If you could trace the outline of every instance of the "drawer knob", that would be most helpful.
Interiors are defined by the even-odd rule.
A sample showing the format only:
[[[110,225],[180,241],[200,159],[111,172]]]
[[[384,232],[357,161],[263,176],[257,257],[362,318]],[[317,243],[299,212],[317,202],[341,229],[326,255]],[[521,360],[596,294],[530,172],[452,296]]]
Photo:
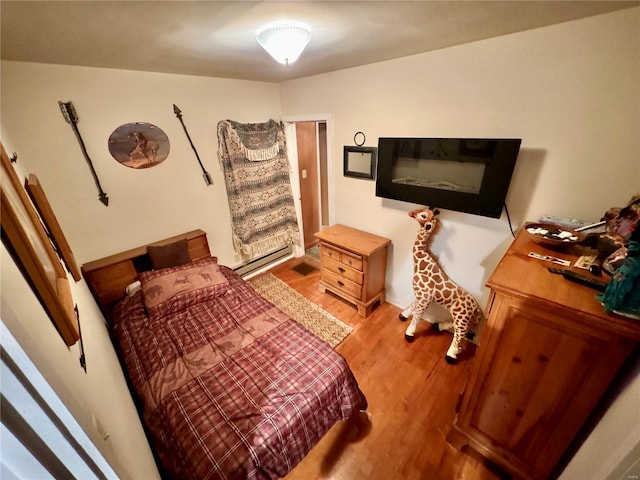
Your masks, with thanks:
[[[340,267],[338,267],[338,271],[341,273],[344,273],[346,270],[344,268]]]
[[[337,281],[337,283],[340,287],[344,287],[344,283],[341,281]]]

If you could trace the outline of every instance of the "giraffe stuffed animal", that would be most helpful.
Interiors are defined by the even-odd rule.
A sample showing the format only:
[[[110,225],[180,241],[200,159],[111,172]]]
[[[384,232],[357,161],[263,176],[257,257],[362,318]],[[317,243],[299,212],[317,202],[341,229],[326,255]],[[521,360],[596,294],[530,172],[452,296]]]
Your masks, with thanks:
[[[453,339],[445,357],[446,361],[452,364],[457,361],[457,356],[463,349],[462,340],[476,327],[481,310],[475,298],[451,280],[438,264],[429,250],[430,239],[437,227],[439,211],[428,208],[410,210],[409,216],[416,219],[420,226],[413,248],[414,269],[413,284],[415,299],[411,306],[400,314],[400,319],[404,321],[412,314],[412,319],[405,332],[405,337],[408,342],[413,342],[416,327],[430,303],[434,302],[446,308],[451,315],[453,322],[434,326],[440,330],[453,329]]]

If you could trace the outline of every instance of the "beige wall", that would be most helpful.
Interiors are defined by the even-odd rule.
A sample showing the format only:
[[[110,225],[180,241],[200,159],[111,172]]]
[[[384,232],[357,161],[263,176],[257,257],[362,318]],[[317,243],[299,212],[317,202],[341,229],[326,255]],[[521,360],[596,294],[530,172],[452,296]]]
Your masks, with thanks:
[[[389,301],[405,307],[411,300],[412,245],[417,231],[416,222],[405,215],[414,205],[375,197],[375,182],[342,176],[342,145],[352,145],[355,132],[364,131],[367,145],[376,146],[378,136],[437,137],[522,137],[522,146],[506,202],[515,228],[546,213],[595,221],[611,206],[621,206],[640,190],[640,135],[640,111],[639,8],[635,8],[555,26],[547,27],[414,56],[293,81],[281,85],[283,116],[293,116],[315,112],[331,112],[333,120],[334,222],[343,223],[389,237],[393,243],[386,294]],[[485,281],[512,239],[505,215],[499,220],[447,211],[441,215],[443,226],[432,245],[450,276],[480,298],[486,298]]]
[[[197,228],[205,230],[216,254],[227,264],[237,264],[229,238],[231,231],[225,186],[217,155],[217,122],[230,119],[246,122],[258,122],[281,117],[278,87],[273,84],[131,71],[11,62],[2,62],[2,136],[8,152],[17,151],[23,164],[38,176],[80,263],[154,240]],[[119,164],[108,152],[108,138],[118,126],[133,122],[147,122],[159,127],[169,136],[170,156],[161,164],[149,169],[132,169]],[[79,128],[103,188],[110,198],[108,208],[98,201],[97,191],[70,125],[65,122],[58,107],[57,101],[72,101],[79,117]],[[213,176],[214,186],[205,185],[199,165],[180,124],[173,112],[173,103],[182,110],[184,121],[206,169]]]
[[[330,115],[332,172],[332,220],[389,237],[393,240],[387,280],[388,300],[404,308],[411,300],[411,248],[417,225],[405,214],[413,205],[375,197],[374,182],[342,177],[342,145],[352,145],[355,131],[364,131],[368,145],[376,146],[378,136],[522,137],[523,145],[507,200],[514,228],[545,213],[596,220],[607,208],[625,203],[640,187],[640,139],[636,133],[640,120],[640,8],[614,13],[391,61],[288,82],[281,85],[113,70],[2,62],[2,139],[9,152],[18,151],[20,171],[37,173],[80,263],[190,228],[206,229],[212,249],[224,263],[234,264],[226,195],[217,159],[215,126],[219,120],[260,121],[270,118]],[[104,327],[83,281],[73,286],[82,316],[89,370],[86,376],[77,365],[77,347],[66,351],[3,249],[2,264],[2,318],[87,431],[96,438],[88,416],[94,413],[111,434],[109,442],[95,441],[109,459],[122,465],[119,473],[128,478],[152,478],[153,466]],[[446,211],[433,248],[450,276],[484,302],[488,294],[483,284],[512,239],[505,217],[492,219]],[[136,121],[150,122],[164,129],[171,141],[171,155],[163,164],[146,171],[127,169],[112,159],[107,149],[107,138],[118,125]],[[56,101],[73,101],[80,118],[79,126],[110,202],[106,209],[101,203],[69,125],[63,121]],[[178,104],[205,166],[214,178],[215,186],[205,187],[196,161],[171,107]],[[601,424],[633,413],[629,404],[616,402]],[[604,457],[582,450],[573,465],[587,467]]]
[[[224,118],[256,123],[281,116],[278,87],[273,84],[102,69],[2,62],[2,141],[10,155],[15,151],[20,156],[16,168],[21,179],[29,172],[37,175],[59,220],[79,264],[151,241],[197,228],[206,230],[212,251],[227,265],[235,265],[225,185],[217,158],[216,124]],[[72,285],[74,299],[79,308],[87,362],[87,374],[79,367],[79,345],[66,348],[3,246],[2,251],[2,319],[80,423],[122,478],[147,479],[157,478],[157,471],[101,315],[83,280]],[[136,170],[119,165],[108,152],[107,140],[115,128],[129,122],[146,122],[159,126],[168,135],[171,144],[169,157],[162,164],[147,170]],[[71,128],[64,120],[57,101],[73,101],[79,117],[79,127],[103,188],[110,198],[108,208],[99,202],[96,188]],[[172,107],[174,102],[181,109],[192,139],[206,168],[213,177],[215,185],[206,187],[193,152]],[[107,441],[103,440],[93,425],[92,414],[110,435]]]
[[[406,214],[414,205],[375,197],[374,182],[342,177],[342,145],[353,145],[353,134],[363,130],[369,146],[376,146],[380,136],[435,137],[515,137],[523,140],[507,201],[514,228],[547,214],[597,220],[611,206],[623,206],[640,188],[640,7],[613,13],[390,61],[289,82],[282,85],[282,109],[285,116],[331,111],[333,123],[333,223],[343,223],[392,238],[392,245],[387,281],[387,300],[404,308],[412,301],[412,267],[411,248],[418,227]],[[441,214],[443,225],[431,247],[451,277],[483,301],[489,296],[484,284],[512,240],[505,214],[498,220],[446,211]],[[605,478],[590,473],[607,474],[640,439],[640,410],[636,404],[640,380],[636,369],[625,392],[618,398],[563,475],[562,479]],[[617,448],[602,448],[613,443]]]
[[[84,285],[72,285],[74,299],[79,309],[86,357],[87,373],[79,365],[79,344],[67,348],[2,244],[0,257],[2,289],[1,304],[1,313],[3,321],[30,358],[119,476],[124,479],[153,479],[159,477],[135,408],[107,332],[95,303]],[[93,425],[92,414],[109,436],[106,441]]]

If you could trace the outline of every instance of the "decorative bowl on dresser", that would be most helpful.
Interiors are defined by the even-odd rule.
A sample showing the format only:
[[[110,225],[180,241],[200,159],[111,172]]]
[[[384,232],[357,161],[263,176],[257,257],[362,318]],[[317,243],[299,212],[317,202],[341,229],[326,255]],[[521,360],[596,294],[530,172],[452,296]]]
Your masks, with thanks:
[[[529,257],[529,252],[563,257],[573,263],[577,256],[549,250],[538,244],[523,230],[519,234],[488,280],[487,285],[491,290],[487,308],[487,320],[473,364],[470,379],[461,397],[455,422],[446,439],[457,448],[469,446],[510,473],[514,479],[538,480],[555,478],[565,465],[571,452],[584,436],[581,427],[596,415],[599,402],[607,400],[607,390],[640,341],[640,322],[605,313],[595,296],[598,291],[547,271],[554,264]]]
[[[548,248],[556,249],[563,248],[583,242],[588,237],[584,233],[568,228],[556,225],[543,223],[527,223],[524,227],[524,231],[528,234],[533,242]]]
[[[387,246],[391,243],[389,239],[342,225],[337,224],[320,231],[314,234],[320,241],[320,256],[322,276],[320,283],[320,289],[323,293],[327,290],[356,305],[360,315],[366,317],[370,314],[375,304],[384,302],[387,253]]]

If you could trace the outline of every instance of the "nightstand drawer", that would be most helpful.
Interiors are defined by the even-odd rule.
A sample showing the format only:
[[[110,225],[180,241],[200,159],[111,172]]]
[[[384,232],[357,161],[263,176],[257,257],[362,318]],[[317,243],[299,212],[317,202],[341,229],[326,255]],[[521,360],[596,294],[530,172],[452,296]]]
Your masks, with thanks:
[[[349,295],[357,299],[360,299],[362,291],[362,287],[356,283],[349,280],[330,271],[326,269],[323,269],[322,272],[323,281],[330,287],[337,288]]]
[[[342,277],[352,281],[357,284],[362,285],[364,276],[362,272],[351,268],[343,263],[336,261],[329,257],[330,258],[325,258],[322,264],[326,269],[331,271]]]
[[[362,271],[363,267],[363,261],[361,256],[348,252],[343,252],[341,259],[342,263],[351,267],[357,270]]]
[[[322,255],[328,257],[333,260],[344,264],[359,271],[363,271],[363,261],[362,256],[339,248],[333,245],[322,242],[321,244],[322,248]]]

